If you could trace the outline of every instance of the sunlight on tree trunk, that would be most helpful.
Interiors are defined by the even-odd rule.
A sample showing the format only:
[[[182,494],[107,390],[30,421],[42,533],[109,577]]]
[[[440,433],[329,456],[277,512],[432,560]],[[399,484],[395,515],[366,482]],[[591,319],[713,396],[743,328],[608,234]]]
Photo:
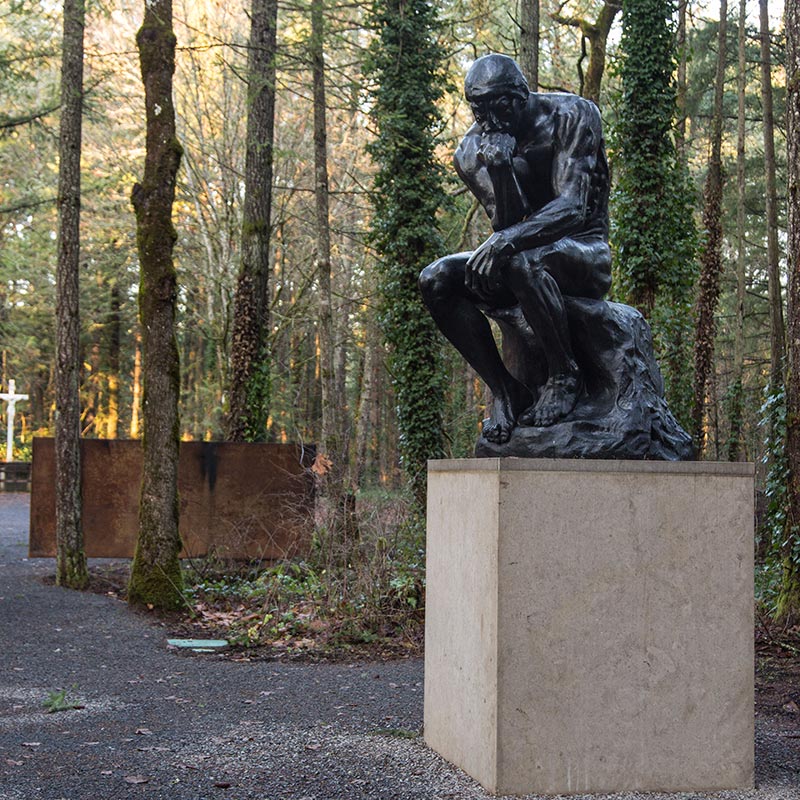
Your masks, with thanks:
[[[118,281],[115,277],[110,290],[110,309],[108,317],[108,334],[107,338],[108,356],[108,400],[105,438],[114,439],[118,438],[119,422],[120,359],[121,339],[121,316],[120,312],[121,296]]]
[[[605,0],[595,21],[579,16],[567,16],[557,12],[551,15],[556,22],[574,27],[580,30],[584,42],[588,42],[589,52],[589,60],[585,73],[582,66],[583,55],[579,60],[578,65],[580,80],[580,94],[598,104],[600,100],[600,93],[606,60],[608,38],[615,18],[622,9],[622,0]]]

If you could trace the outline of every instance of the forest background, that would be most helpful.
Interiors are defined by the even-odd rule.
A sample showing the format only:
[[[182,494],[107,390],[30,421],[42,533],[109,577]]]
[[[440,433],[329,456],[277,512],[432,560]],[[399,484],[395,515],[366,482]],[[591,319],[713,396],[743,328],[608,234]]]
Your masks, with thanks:
[[[785,548],[785,465],[781,463],[782,382],[774,379],[783,359],[775,344],[788,281],[786,202],[786,62],[782,3],[769,8],[767,39],[760,29],[759,4],[676,3],[671,21],[670,132],[680,174],[673,254],[681,261],[662,285],[637,283],[625,259],[635,219],[675,212],[631,199],[625,124],[631,120],[623,84],[622,3],[617,0],[541,0],[539,7],[538,86],[541,91],[572,91],[595,99],[603,114],[615,190],[611,213],[616,275],[611,297],[641,307],[652,321],[671,407],[698,444],[700,458],[756,461],[759,491],[774,502],[761,533],[765,598],[777,597]],[[397,363],[386,335],[387,306],[380,239],[381,155],[376,119],[375,10],[360,3],[299,1],[278,6],[269,291],[268,371],[269,405],[262,437],[268,441],[314,443],[331,437],[324,409],[335,408],[336,447],[327,446],[342,484],[363,505],[402,518],[393,503],[416,478],[402,472],[403,422],[398,420]],[[173,219],[178,236],[174,254],[178,277],[177,330],[180,359],[180,434],[185,441],[225,439],[231,377],[231,346],[245,194],[249,10],[244,4],[205,0],[175,0],[176,68],[174,83],[177,136],[183,148]],[[139,2],[97,0],[86,5],[80,273],[81,433],[85,437],[138,438],[142,431],[142,345],[138,308],[140,274],[131,193],[145,155],[144,94],[135,42],[143,11]],[[6,2],[0,12],[0,382],[12,379],[31,399],[17,407],[16,459],[29,459],[32,438],[55,430],[56,268],[59,97],[62,9],[56,2]],[[443,58],[435,71],[438,119],[432,126],[442,191],[434,234],[442,253],[473,249],[489,234],[489,224],[450,168],[452,153],[472,118],[462,92],[465,71],[472,59],[491,50],[525,58],[521,27],[525,6],[487,0],[441,0],[432,34]],[[443,340],[437,339],[438,384],[443,388],[441,456],[470,456],[490,399],[477,376]],[[315,103],[315,64],[320,45],[323,56],[331,307],[320,271],[319,176],[315,171]],[[777,191],[775,240],[771,247],[767,203],[771,174]],[[707,296],[708,253],[717,253],[719,286]],[[765,112],[765,63],[774,105],[774,127]],[[717,175],[719,209],[709,211],[709,176]],[[776,139],[774,162],[765,151],[765,124]],[[697,373],[705,362],[710,370],[698,386]]]

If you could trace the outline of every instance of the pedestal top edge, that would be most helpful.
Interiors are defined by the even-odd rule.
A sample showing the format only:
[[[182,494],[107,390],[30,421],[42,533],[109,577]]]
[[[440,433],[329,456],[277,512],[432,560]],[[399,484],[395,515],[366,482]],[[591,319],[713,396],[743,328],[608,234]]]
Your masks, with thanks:
[[[506,457],[500,458],[439,459],[428,461],[428,472],[493,472],[516,471],[549,472],[636,473],[645,474],[683,474],[736,477],[752,477],[755,473],[755,465],[751,462],[682,461],[573,459],[559,459]]]

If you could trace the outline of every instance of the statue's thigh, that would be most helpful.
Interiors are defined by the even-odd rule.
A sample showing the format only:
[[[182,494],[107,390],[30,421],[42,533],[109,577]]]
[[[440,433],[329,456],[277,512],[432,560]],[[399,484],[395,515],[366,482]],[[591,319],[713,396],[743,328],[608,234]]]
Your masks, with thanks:
[[[611,256],[608,244],[603,239],[584,241],[565,238],[550,245],[530,251],[529,258],[531,263],[542,267],[553,277],[562,293],[569,296],[585,297],[599,299],[609,290],[611,281]]]

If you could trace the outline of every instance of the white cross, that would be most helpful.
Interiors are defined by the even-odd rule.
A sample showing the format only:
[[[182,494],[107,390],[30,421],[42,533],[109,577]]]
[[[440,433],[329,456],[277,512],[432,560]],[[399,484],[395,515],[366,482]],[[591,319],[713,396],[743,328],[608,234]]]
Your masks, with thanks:
[[[6,462],[13,462],[13,438],[15,411],[16,402],[22,400],[27,400],[29,396],[26,394],[15,394],[15,381],[11,378],[8,382],[8,388],[10,390],[6,393],[0,393],[0,400],[6,401],[8,406],[7,411],[7,431],[6,454]]]

